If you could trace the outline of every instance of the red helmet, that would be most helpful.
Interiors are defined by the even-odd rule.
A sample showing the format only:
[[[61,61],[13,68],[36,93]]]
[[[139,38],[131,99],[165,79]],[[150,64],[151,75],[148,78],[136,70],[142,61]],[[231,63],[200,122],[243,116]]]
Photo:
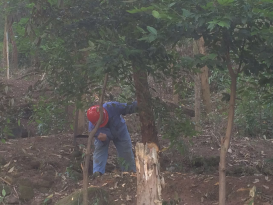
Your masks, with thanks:
[[[94,125],[96,125],[97,121],[98,121],[100,116],[99,107],[100,106],[96,105],[91,107],[87,110],[87,117],[90,122]],[[101,124],[100,127],[104,127],[108,122],[109,118],[107,110],[104,107],[103,110],[103,119]]]

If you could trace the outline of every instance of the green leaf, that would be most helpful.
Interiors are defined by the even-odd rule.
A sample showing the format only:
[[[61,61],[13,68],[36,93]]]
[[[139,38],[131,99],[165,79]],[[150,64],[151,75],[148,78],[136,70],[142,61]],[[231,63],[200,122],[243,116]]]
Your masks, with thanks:
[[[188,17],[189,17],[193,14],[191,12],[186,9],[182,9],[183,13],[183,16]]]
[[[177,3],[175,2],[172,3],[168,5],[169,8],[175,5]]]
[[[220,5],[228,5],[234,2],[234,0],[217,0]]]
[[[20,126],[20,118],[18,121],[18,126]]]
[[[2,138],[1,141],[3,143],[7,142],[6,141],[6,140]]]
[[[224,21],[220,21],[216,24],[222,27],[224,27],[229,28],[230,26],[230,22]]]
[[[153,9],[152,14],[155,18],[160,18],[160,15],[158,11],[154,10]]]
[[[6,196],[6,192],[5,189],[2,189],[2,196],[5,197]]]
[[[148,26],[147,25],[147,30],[154,35],[157,35],[157,30],[155,28]]]

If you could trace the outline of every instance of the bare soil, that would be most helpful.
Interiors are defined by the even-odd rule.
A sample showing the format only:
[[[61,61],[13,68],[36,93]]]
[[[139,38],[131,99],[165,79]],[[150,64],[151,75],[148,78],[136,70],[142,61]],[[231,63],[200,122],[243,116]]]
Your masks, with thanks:
[[[46,198],[50,198],[46,204],[54,204],[59,200],[82,187],[82,173],[81,164],[83,160],[81,155],[87,142],[85,139],[77,139],[81,152],[75,152],[73,145],[73,134],[69,133],[47,136],[39,136],[16,139],[10,139],[4,144],[0,143],[0,185],[11,193],[5,198],[11,202],[24,205],[42,205]],[[204,132],[206,134],[190,139],[184,139],[187,148],[183,155],[172,148],[168,148],[168,140],[159,139],[163,149],[161,155],[161,168],[166,184],[163,190],[162,196],[165,204],[198,205],[207,205],[218,204],[218,171],[219,149],[219,136]],[[273,164],[268,160],[273,158],[273,140],[261,138],[250,139],[245,137],[234,137],[232,141],[228,156],[227,179],[227,205],[243,205],[250,199],[249,193],[252,188],[256,186],[255,205],[273,205]],[[111,203],[115,205],[136,205],[136,173],[122,173],[118,172],[115,147],[112,142],[109,151],[109,155],[106,174],[94,179],[90,178],[90,186],[101,187],[109,193]],[[19,80],[11,79],[8,83],[13,87],[11,95],[16,98],[15,102],[20,102],[20,98],[27,90],[40,76],[30,80],[23,79]],[[135,125],[136,116],[127,117],[128,128],[131,133],[133,145],[141,140]],[[22,194],[22,186],[32,187],[34,193],[26,194],[29,198]],[[22,123],[33,130],[35,136],[35,126],[27,124],[27,120]]]

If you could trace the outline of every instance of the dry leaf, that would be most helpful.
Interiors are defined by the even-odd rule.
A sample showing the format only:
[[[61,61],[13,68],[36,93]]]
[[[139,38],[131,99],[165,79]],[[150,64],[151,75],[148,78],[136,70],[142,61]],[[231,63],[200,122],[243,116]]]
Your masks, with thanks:
[[[232,153],[232,151],[229,147],[228,152],[228,153]]]
[[[4,166],[4,167],[8,167],[9,166],[11,162],[10,162],[5,165]]]
[[[259,182],[259,179],[255,179],[254,183],[253,181],[254,184]]]
[[[103,186],[108,185],[106,184],[108,183],[104,183],[104,184],[101,185]]]
[[[251,189],[247,188],[241,188],[236,191],[237,192],[249,191]]]
[[[27,153],[25,150],[25,149],[22,148],[22,150],[26,155]]]
[[[251,197],[255,197],[256,191],[256,186],[253,186],[253,189],[252,187],[249,193],[250,198]]]
[[[127,194],[126,199],[127,201],[131,201],[133,199],[128,195]]]
[[[265,185],[262,186],[266,189],[269,189],[269,187]]]
[[[215,186],[220,184],[218,183],[220,182],[218,182],[214,184]]]
[[[126,183],[122,184],[122,187],[126,186],[125,185],[125,184]]]
[[[228,164],[231,168],[233,165],[229,163]]]
[[[265,180],[269,182],[270,181],[272,181],[268,179],[270,178],[267,176],[265,176]]]
[[[14,171],[14,167],[13,167],[7,172],[10,173]]]
[[[114,186],[115,189],[119,187],[118,186],[117,187],[118,183],[117,181]]]

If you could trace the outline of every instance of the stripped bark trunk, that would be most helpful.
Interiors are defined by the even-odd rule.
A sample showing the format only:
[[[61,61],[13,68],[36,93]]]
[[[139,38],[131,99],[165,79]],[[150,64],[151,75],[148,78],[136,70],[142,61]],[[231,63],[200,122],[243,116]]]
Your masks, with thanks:
[[[85,161],[83,171],[83,205],[88,205],[88,173],[91,154],[91,147],[94,136],[98,129],[103,119],[103,104],[106,87],[108,79],[108,74],[105,74],[103,87],[99,102],[100,109],[100,116],[98,121],[94,128],[89,134],[87,145],[87,149],[85,157]]]
[[[152,142],[158,145],[157,131],[156,129],[153,111],[152,104],[151,96],[147,79],[147,72],[134,67],[133,70],[133,74],[136,92],[136,95],[138,104],[139,114],[141,125],[142,143],[147,143]]]
[[[195,90],[195,127],[196,131],[200,131],[201,129],[200,123],[201,119],[201,87],[200,76],[201,75],[197,74],[194,76],[195,84],[195,88],[194,86]]]
[[[164,186],[164,178],[160,174],[160,166],[158,156],[158,147],[156,144],[152,143],[145,144],[141,143],[136,143],[136,157],[137,179],[137,205],[162,205],[161,191]]]
[[[201,88],[200,75],[198,72],[194,77],[195,84],[194,89],[195,87],[195,127],[196,131],[200,131],[201,129],[200,125],[201,115]],[[198,46],[194,40],[193,42],[193,52],[194,54],[198,54]]]
[[[221,140],[220,161],[219,166],[219,205],[225,205],[226,203],[226,158],[228,149],[229,149],[232,131],[234,120],[235,107],[236,89],[237,74],[233,70],[229,54],[228,52],[226,55],[226,61],[229,72],[231,79],[231,89],[229,106],[228,121],[225,137],[224,136]]]
[[[3,49],[3,67],[6,68],[6,76],[8,80],[10,75],[9,72],[9,53],[8,36],[8,18],[6,15],[5,20],[4,32]],[[6,4],[4,6],[6,9]]]
[[[211,104],[210,91],[209,83],[208,78],[208,68],[207,66],[203,66],[205,67],[201,68],[201,72],[200,77],[201,81],[202,95],[203,102],[205,106],[206,114],[209,114],[212,110]],[[206,53],[204,43],[204,39],[202,36],[201,38],[196,41],[196,42],[198,46],[199,53],[206,55]]]
[[[12,46],[12,54],[11,61],[12,69],[17,69],[18,67],[18,51],[16,43],[14,34],[12,26],[12,23],[9,27],[9,34]]]

